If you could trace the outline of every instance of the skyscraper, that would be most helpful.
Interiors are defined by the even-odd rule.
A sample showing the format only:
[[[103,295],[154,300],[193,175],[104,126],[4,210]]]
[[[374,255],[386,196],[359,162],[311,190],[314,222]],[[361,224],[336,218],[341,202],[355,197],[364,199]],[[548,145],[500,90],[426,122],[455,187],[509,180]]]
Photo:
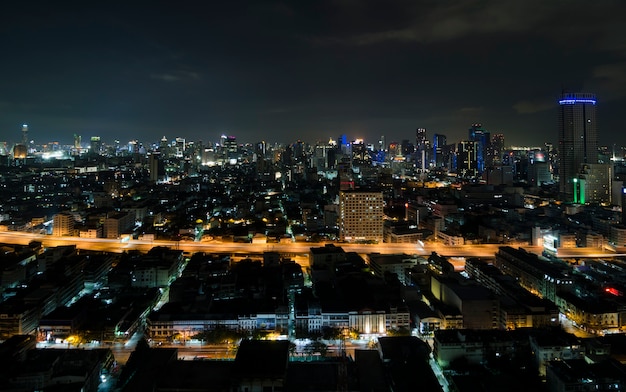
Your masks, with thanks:
[[[457,167],[457,171],[458,175],[465,178],[469,178],[474,177],[478,175],[478,161],[477,157],[478,143],[475,141],[461,141],[458,145]]]
[[[423,170],[426,169],[426,159],[427,161],[426,154],[427,145],[426,132],[426,128],[417,128],[416,131],[416,139],[415,150],[417,154],[416,160],[417,162],[417,167]]]
[[[487,161],[487,165],[495,164],[498,165],[502,163],[502,156],[504,149],[504,135],[500,133],[492,135],[491,146],[491,163]]]
[[[444,153],[444,149],[447,143],[447,139],[445,135],[441,134],[434,134],[433,139],[432,162],[435,167],[445,167],[446,161]]]
[[[481,124],[473,124],[469,129],[469,140],[476,142],[476,152],[477,166],[476,166],[479,176],[484,172],[488,156],[491,149],[491,142],[490,133],[484,129],[483,129]]]
[[[28,145],[28,126],[27,124],[23,124],[22,129],[22,142],[24,145]]]
[[[559,189],[564,201],[574,201],[574,179],[577,178],[583,164],[598,164],[598,137],[596,125],[596,94],[582,93],[563,93],[559,102],[559,127],[558,131],[559,153]]]
[[[101,138],[98,136],[92,136],[90,140],[90,152],[93,154],[98,155],[101,153],[102,145]]]

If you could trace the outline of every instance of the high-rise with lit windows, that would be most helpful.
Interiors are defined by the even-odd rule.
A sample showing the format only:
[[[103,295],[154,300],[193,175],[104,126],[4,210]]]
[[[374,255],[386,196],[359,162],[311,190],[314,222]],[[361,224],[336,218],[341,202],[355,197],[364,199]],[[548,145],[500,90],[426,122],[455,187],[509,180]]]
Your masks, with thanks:
[[[578,178],[583,164],[598,164],[598,136],[596,124],[596,94],[584,93],[563,93],[559,102],[559,127],[558,132],[559,152],[559,189],[564,201],[572,201],[576,198],[574,193],[577,183],[573,180]]]
[[[355,242],[366,241],[383,242],[383,196],[381,191],[348,190],[340,191],[340,214],[339,219],[340,237],[342,241]]]

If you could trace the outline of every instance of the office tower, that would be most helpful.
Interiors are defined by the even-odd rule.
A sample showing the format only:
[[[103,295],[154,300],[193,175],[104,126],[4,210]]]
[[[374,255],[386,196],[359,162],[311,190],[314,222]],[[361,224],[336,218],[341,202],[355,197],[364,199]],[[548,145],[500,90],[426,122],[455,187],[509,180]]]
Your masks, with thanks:
[[[173,143],[173,148],[175,157],[179,158],[183,158],[185,154],[187,147],[186,138],[176,137]]]
[[[383,242],[383,196],[381,191],[348,190],[340,191],[340,203],[339,207],[340,213],[339,219],[340,233],[341,240],[350,242],[365,241]]]
[[[380,138],[379,142],[379,146],[378,150],[381,151],[385,151],[387,150],[386,139],[384,135],[383,134]]]
[[[202,150],[201,164],[204,166],[215,166],[218,160],[215,151],[216,150],[212,147],[207,147]]]
[[[93,154],[100,154],[102,145],[101,140],[99,136],[92,136],[90,140],[90,152]]]
[[[426,141],[426,129],[422,128],[418,128],[417,130],[416,128],[416,148],[419,149],[423,149],[425,145]]]
[[[303,162],[306,156],[305,154],[306,150],[306,146],[305,146],[304,142],[303,142],[299,140],[292,144],[293,158],[293,162],[295,163],[299,163]]]
[[[23,124],[22,129],[22,142],[24,145],[28,145],[28,126],[27,124]]]
[[[501,134],[493,134],[491,142],[491,160],[492,160],[491,164],[497,165],[502,163],[502,156],[504,149],[504,135],[500,133]]]
[[[445,167],[445,162],[446,164],[444,153],[447,140],[446,136],[442,134],[434,134],[433,141],[433,147],[432,152],[433,150],[432,162],[435,167]]]
[[[26,158],[28,154],[28,146],[27,137],[28,127],[25,123],[22,128],[22,142],[14,145],[12,151],[13,155],[13,159],[18,160],[22,160]]]
[[[392,159],[396,156],[401,156],[401,151],[400,144],[397,142],[391,142],[388,147],[388,150],[389,154],[388,154],[391,158]]]
[[[371,157],[368,150],[366,145],[364,144],[363,139],[356,139],[352,144],[352,157],[353,165],[357,165],[370,164],[371,162]]]
[[[148,163],[149,167],[149,178],[151,182],[157,182],[159,179],[159,169],[160,159],[159,160],[160,154],[161,153],[154,151],[149,155]]]
[[[426,129],[422,128],[418,128],[416,131],[416,139],[415,150],[417,154],[417,168],[425,168],[426,164],[424,161],[425,159],[426,142]]]
[[[222,138],[222,151],[227,161],[231,163],[236,163],[238,153],[238,149],[237,140],[235,136],[227,136]]]
[[[559,102],[558,140],[559,146],[559,189],[564,201],[574,201],[574,193],[574,180],[578,177],[582,164],[594,164],[598,163],[597,155],[598,137],[596,125],[596,99],[595,94],[583,93],[563,93]]]
[[[457,159],[457,163],[456,167],[458,175],[462,177],[468,178],[477,176],[478,174],[477,141],[462,141],[458,144]]]
[[[401,147],[402,155],[406,157],[410,156],[411,155],[415,152],[415,148],[411,142],[410,144],[410,140],[405,139],[401,141]]]
[[[490,133],[483,128],[481,124],[473,124],[469,129],[469,140],[476,142],[476,167],[479,175],[482,174],[486,166],[486,162],[488,161],[489,153],[491,150],[491,144]]]
[[[329,151],[334,148],[330,145],[317,142],[315,149],[314,161],[312,166],[317,168],[318,170],[327,169],[331,166],[330,165],[328,155]]]
[[[76,150],[80,150],[81,146],[81,135],[75,134],[73,135],[74,143],[74,147]]]
[[[266,158],[267,150],[267,143],[264,141],[259,141],[261,142],[257,142],[255,146],[255,151],[259,157],[264,159]]]

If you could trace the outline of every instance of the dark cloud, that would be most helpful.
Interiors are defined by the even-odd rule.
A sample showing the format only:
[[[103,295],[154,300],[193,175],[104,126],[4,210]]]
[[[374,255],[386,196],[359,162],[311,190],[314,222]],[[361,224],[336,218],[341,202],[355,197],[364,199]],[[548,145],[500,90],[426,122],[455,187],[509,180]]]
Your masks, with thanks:
[[[0,63],[0,111],[0,133],[6,140],[17,139],[22,122],[30,122],[33,136],[70,140],[73,134],[102,132],[103,137],[147,139],[182,136],[192,139],[215,140],[226,130],[245,141],[260,139],[288,142],[297,139],[314,141],[343,134],[375,140],[384,133],[388,140],[414,139],[414,128],[426,127],[429,133],[445,133],[452,142],[466,137],[469,124],[480,121],[488,129],[504,133],[507,142],[539,144],[556,139],[556,100],[561,89],[595,92],[598,96],[601,141],[626,144],[625,126],[618,109],[626,102],[626,41],[622,40],[626,5],[623,1],[537,0],[522,1],[504,0],[414,1],[325,0],[305,2],[235,0],[226,2],[185,2],[153,1],[146,8],[135,3],[15,2],[6,5],[0,21],[0,47],[5,55]]]
[[[149,76],[153,79],[160,80],[167,82],[178,82],[188,80],[197,80],[201,79],[200,74],[190,71],[172,71],[174,72],[158,73],[154,73]]]
[[[514,104],[513,108],[517,113],[522,114],[531,114],[545,111],[553,109],[556,104],[552,101],[548,101],[542,100],[544,101],[521,101]]]

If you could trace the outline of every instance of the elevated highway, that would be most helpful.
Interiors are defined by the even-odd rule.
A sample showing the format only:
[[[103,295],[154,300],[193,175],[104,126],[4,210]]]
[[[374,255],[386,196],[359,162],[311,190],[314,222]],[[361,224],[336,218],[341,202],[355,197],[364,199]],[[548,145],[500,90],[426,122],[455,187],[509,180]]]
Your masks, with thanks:
[[[80,249],[114,252],[119,253],[132,250],[146,252],[154,247],[161,246],[193,253],[197,252],[218,253],[237,255],[261,254],[265,252],[272,251],[287,255],[300,256],[308,254],[311,247],[324,247],[324,243],[297,242],[289,243],[238,243],[213,241],[209,242],[199,242],[151,240],[127,240],[96,238],[64,237],[18,232],[1,232],[0,237],[0,243],[28,245],[31,241],[38,241],[47,247],[74,245]],[[451,246],[440,243],[432,243],[426,242],[422,244],[357,244],[339,243],[334,245],[342,247],[346,252],[355,252],[361,254],[375,253],[386,254],[406,254],[427,256],[434,252],[445,257],[494,257],[501,244],[488,244]],[[557,256],[563,258],[596,258],[620,256],[625,255],[605,249],[591,248],[574,248],[572,249],[559,249]],[[508,244],[514,248],[521,247],[529,252],[540,254],[544,248],[522,244]]]

